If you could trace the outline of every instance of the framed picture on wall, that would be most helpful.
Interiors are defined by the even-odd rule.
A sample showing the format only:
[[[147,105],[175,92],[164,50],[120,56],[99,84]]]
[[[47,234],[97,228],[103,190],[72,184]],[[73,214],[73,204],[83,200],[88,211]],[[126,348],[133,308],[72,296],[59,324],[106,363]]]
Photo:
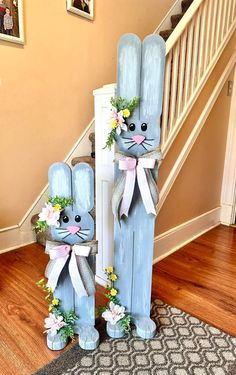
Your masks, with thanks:
[[[67,0],[67,10],[74,13],[91,20],[95,19],[94,18],[94,0]]]
[[[0,39],[11,42],[23,44],[24,42],[23,7],[23,0],[0,0]]]

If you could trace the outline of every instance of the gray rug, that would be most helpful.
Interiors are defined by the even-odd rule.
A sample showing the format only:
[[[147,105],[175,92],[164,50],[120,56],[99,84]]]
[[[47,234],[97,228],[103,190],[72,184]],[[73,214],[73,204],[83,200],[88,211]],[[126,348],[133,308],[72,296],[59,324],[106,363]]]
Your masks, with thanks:
[[[150,340],[143,340],[136,336],[134,331],[127,337],[120,339],[111,339],[106,337],[102,337],[101,343],[98,349],[91,352],[84,351],[76,345],[58,358],[34,374],[37,375],[108,375],[112,374],[121,375],[151,375],[227,375],[229,374],[236,375],[234,364],[236,360],[236,339],[188,314],[159,300],[155,300],[152,309],[152,317],[156,322],[158,326],[158,331],[156,337]]]

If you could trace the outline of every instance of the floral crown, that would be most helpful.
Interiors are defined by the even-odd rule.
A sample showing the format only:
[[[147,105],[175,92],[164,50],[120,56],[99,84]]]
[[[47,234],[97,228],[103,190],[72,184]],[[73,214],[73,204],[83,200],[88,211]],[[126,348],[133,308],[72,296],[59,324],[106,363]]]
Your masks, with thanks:
[[[73,199],[71,198],[67,198],[58,196],[52,197],[49,196],[47,202],[45,203],[45,207],[43,207],[41,212],[38,216],[39,218],[36,223],[34,227],[38,232],[42,232],[46,230],[51,226],[55,226],[59,227],[60,225],[59,221],[60,215],[61,212],[68,206],[72,205],[73,203]]]
[[[112,130],[109,132],[105,147],[106,149],[106,147],[110,149],[114,142],[116,142],[116,135],[120,135],[121,131],[127,131],[127,127],[126,120],[128,118],[132,115],[132,113],[137,106],[140,100],[140,97],[135,97],[129,101],[127,99],[120,97],[116,98],[111,98],[110,102],[112,106],[111,111],[110,122]]]

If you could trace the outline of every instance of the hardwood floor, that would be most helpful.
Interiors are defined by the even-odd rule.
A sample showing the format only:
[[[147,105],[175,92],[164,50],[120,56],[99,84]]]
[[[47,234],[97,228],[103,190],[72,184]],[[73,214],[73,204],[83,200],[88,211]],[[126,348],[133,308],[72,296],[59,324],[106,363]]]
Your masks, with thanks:
[[[153,279],[153,297],[158,297],[163,300],[219,328],[224,331],[236,336],[236,247],[236,228],[223,226],[219,226],[198,238],[175,253],[164,259],[154,266]]]
[[[220,226],[205,234],[154,266],[153,279],[153,298],[159,297],[165,301],[182,309],[236,336],[236,290],[235,286],[236,264],[236,228],[231,228]],[[29,375],[61,354],[60,352],[53,352],[47,349],[43,332],[43,321],[47,313],[47,305],[42,292],[34,283],[43,277],[45,267],[48,261],[48,256],[44,254],[44,249],[40,245],[34,244],[11,252],[0,255],[0,308],[1,312],[0,327],[0,375]],[[103,302],[102,288],[98,286],[98,294],[97,299],[99,305]]]

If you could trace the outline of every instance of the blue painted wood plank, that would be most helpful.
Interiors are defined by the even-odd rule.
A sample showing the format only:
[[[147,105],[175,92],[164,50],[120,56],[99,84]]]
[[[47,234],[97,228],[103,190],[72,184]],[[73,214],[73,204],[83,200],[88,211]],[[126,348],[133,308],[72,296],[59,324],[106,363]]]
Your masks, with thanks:
[[[141,96],[140,104],[134,111],[131,117],[127,120],[128,131],[123,131],[117,138],[117,147],[119,151],[137,159],[158,148],[160,141],[160,133],[159,118],[161,114],[163,91],[165,56],[165,44],[161,37],[153,34],[145,38],[142,44],[135,34],[127,34],[120,39],[118,50],[118,84],[117,95],[129,99],[135,96]],[[122,217],[121,223],[115,222],[115,248],[114,265],[119,278],[117,282],[120,301],[132,315],[139,335],[144,338],[151,338],[155,333],[155,325],[150,318],[151,287],[155,216],[151,214],[147,214],[141,198],[139,188],[136,181],[135,188],[128,218]],[[157,177],[157,163],[151,172],[155,181]],[[134,141],[136,135],[142,136],[144,140],[140,144]],[[115,176],[119,178],[121,171],[116,167]],[[114,338],[113,332],[108,328],[108,332]],[[130,123],[136,125],[129,128]]]
[[[93,170],[87,163],[78,163],[72,170],[66,163],[55,163],[50,167],[48,176],[49,178],[49,193],[52,197],[59,196],[69,198],[73,198],[74,201],[72,206],[68,207],[61,213],[60,220],[60,227],[51,227],[52,238],[57,241],[71,245],[77,244],[92,240],[94,236],[94,220],[90,213],[94,204],[94,175]],[[91,281],[94,284],[88,286],[89,296],[78,297],[73,288],[68,268],[68,260],[59,278],[58,284],[54,294],[56,298],[60,299],[60,306],[63,312],[73,310],[79,318],[76,322],[75,327],[75,333],[80,333],[87,329],[85,336],[84,332],[79,342],[84,349],[93,349],[98,345],[99,337],[98,332],[94,329],[95,321],[95,296],[93,290],[95,293],[95,282],[93,274],[96,254],[88,256],[88,263],[92,265],[91,276]],[[81,259],[77,259],[77,263],[84,269],[82,276],[86,278],[87,272],[83,264],[87,262],[82,256]],[[54,350],[49,341],[49,347]]]

